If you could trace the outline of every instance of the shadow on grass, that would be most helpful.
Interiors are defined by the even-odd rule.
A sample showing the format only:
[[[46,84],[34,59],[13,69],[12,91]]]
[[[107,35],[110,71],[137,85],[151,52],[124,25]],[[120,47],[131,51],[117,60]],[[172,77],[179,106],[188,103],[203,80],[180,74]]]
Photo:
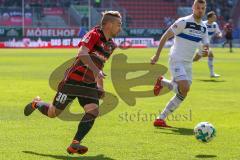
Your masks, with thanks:
[[[201,154],[194,156],[197,158],[205,158],[203,159],[208,158],[216,158],[218,156],[214,155],[206,155]]]
[[[39,153],[31,151],[21,151],[28,154],[30,154],[35,155],[43,157],[49,157],[54,159],[63,160],[116,160],[108,157],[106,157],[102,154],[94,156],[82,156],[80,155],[79,157],[75,157],[60,155],[55,155],[47,154]]]
[[[195,79],[198,81],[205,82],[209,82],[216,83],[227,82],[225,80],[211,79]]]
[[[193,129],[185,128],[179,128],[175,127],[167,128],[160,127],[156,127],[156,130],[157,128],[160,132],[158,133],[169,134],[183,135],[192,136],[193,134]]]

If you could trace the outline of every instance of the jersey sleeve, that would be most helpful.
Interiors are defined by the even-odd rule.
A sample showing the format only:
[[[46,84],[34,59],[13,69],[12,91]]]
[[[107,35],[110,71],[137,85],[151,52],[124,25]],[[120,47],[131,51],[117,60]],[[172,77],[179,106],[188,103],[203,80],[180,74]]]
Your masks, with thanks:
[[[173,23],[171,27],[170,27],[174,34],[175,35],[177,35],[181,33],[186,26],[186,21],[182,19],[178,19],[178,20],[174,22],[174,25]]]
[[[83,46],[87,47],[89,50],[90,51],[92,50],[94,46],[97,42],[99,39],[99,35],[95,32],[89,32],[82,38],[83,39],[79,42],[78,47]]]

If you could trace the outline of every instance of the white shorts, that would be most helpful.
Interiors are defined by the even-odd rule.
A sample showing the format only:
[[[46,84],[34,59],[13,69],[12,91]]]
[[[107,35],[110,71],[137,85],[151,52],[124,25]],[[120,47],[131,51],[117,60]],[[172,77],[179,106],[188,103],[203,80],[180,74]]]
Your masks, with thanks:
[[[171,80],[176,82],[182,80],[187,80],[189,83],[190,85],[192,82],[192,63],[190,62],[174,62],[170,60],[169,62],[169,66],[172,78],[173,79]]]

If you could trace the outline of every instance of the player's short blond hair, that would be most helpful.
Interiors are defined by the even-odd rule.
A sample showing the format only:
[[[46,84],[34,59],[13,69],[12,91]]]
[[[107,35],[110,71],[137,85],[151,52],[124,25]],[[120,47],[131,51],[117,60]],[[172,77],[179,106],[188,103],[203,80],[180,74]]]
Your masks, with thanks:
[[[104,26],[107,22],[111,22],[115,20],[115,18],[120,18],[121,19],[122,18],[121,14],[117,11],[106,11],[102,12],[102,14],[101,25]]]
[[[194,4],[198,3],[202,4],[206,4],[206,0],[194,0]]]

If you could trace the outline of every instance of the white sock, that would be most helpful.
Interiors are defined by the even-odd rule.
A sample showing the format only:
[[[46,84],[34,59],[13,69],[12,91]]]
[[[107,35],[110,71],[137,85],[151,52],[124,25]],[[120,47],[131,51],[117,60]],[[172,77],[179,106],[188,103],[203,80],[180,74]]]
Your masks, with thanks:
[[[166,119],[169,114],[175,111],[184,99],[186,97],[181,96],[183,95],[177,94],[168,102],[168,103],[164,109],[159,116],[158,119],[164,119],[162,120]]]
[[[173,86],[170,80],[163,78],[161,81],[161,85],[168,88],[170,90],[174,89],[173,88]]]
[[[180,93],[178,91],[178,87],[177,83],[174,82],[167,79],[163,78],[161,82],[161,85],[165,87],[168,87],[168,89],[176,93]]]
[[[214,75],[213,61],[213,59],[214,58],[210,57],[208,59],[208,66],[210,71],[210,75]]]

